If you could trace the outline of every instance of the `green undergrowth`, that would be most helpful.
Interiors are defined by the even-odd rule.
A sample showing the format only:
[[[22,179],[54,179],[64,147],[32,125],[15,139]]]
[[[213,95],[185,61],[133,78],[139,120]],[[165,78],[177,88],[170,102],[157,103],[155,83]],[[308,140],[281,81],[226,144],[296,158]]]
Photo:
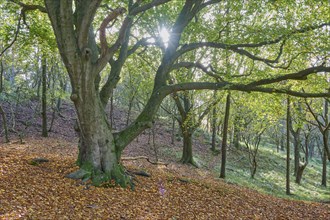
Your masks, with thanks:
[[[247,187],[260,192],[283,198],[290,199],[324,202],[330,202],[330,191],[329,186],[325,187],[321,186],[322,163],[320,159],[313,159],[309,161],[309,163],[304,172],[302,180],[300,185],[295,183],[295,176],[293,176],[293,156],[291,156],[291,171],[292,175],[290,176],[291,190],[292,195],[286,195],[286,152],[284,151],[276,152],[276,148],[269,146],[265,147],[261,146],[259,150],[257,171],[254,179],[251,178],[249,166],[248,153],[244,147],[237,149],[232,148],[228,150],[226,171],[226,182],[237,185]],[[208,155],[202,155],[193,150],[195,162],[196,160],[200,166],[200,167],[209,169],[213,171],[216,177],[218,177],[220,172],[220,161],[221,155],[212,154],[211,150]],[[177,148],[169,148],[161,150],[163,154],[179,159],[181,155],[181,149]],[[215,166],[210,165],[210,161],[213,161],[216,160]],[[329,174],[328,176],[328,186],[330,183]],[[330,166],[328,165],[328,170],[330,170]]]
[[[306,168],[300,185],[295,183],[295,176],[291,175],[290,178],[291,187],[290,187],[292,195],[286,195],[286,152],[275,152],[272,148],[261,147],[259,150],[257,174],[254,179],[251,178],[249,169],[247,152],[244,150],[234,150],[229,153],[227,170],[226,175],[226,181],[232,183],[254,189],[261,192],[284,198],[293,199],[314,201],[323,202],[329,202],[330,198],[330,193],[329,186],[325,187],[321,186],[321,177],[322,165],[320,160],[311,160]],[[220,170],[220,166],[216,166],[214,170],[217,174]],[[293,160],[291,160],[291,172],[293,175]],[[236,160],[241,156],[246,155],[242,160]],[[329,175],[328,177],[328,184],[329,182]]]

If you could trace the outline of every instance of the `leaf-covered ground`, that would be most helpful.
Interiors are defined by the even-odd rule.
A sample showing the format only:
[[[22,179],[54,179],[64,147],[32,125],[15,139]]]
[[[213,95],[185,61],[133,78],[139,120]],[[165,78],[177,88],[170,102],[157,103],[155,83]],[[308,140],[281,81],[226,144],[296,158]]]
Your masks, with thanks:
[[[74,144],[60,139],[26,139],[25,144],[13,143],[0,145],[0,219],[329,219],[330,213],[330,205],[326,204],[287,200],[276,198],[234,185],[229,185],[218,179],[214,179],[208,172],[174,163],[167,165],[153,165],[144,160],[125,160],[124,163],[129,171],[144,171],[151,174],[151,177],[136,176],[136,186],[134,191],[117,187],[97,188],[81,182],[64,178],[66,174],[76,169],[74,164],[76,153]],[[38,163],[32,162],[34,158],[46,158],[50,162]]]

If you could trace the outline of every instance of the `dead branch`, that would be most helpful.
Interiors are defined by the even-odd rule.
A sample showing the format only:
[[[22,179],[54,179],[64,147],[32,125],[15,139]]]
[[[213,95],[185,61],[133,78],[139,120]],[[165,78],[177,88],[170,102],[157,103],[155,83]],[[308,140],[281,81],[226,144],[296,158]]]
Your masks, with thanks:
[[[161,162],[154,162],[149,159],[149,157],[143,156],[139,156],[135,157],[122,157],[121,160],[135,160],[144,159],[148,161],[150,163],[154,165],[163,165],[167,166],[169,163]]]

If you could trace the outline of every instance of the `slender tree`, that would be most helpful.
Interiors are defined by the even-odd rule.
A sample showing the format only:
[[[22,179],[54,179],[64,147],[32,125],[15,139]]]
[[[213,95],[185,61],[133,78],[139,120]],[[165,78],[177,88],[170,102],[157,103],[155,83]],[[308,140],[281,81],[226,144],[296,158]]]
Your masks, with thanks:
[[[322,169],[322,178],[321,185],[326,187],[327,183],[327,158],[329,150],[329,132],[330,128],[329,111],[329,101],[326,99],[324,99],[324,103],[323,114],[318,115],[312,108],[310,103],[305,99],[305,103],[308,109],[308,110],[312,115],[317,124],[315,124],[316,126],[319,130],[322,136],[323,147],[322,164],[323,164]]]
[[[43,55],[42,62],[42,136],[44,137],[48,137],[47,119],[47,62],[45,57]]]
[[[290,192],[290,119],[291,121],[290,116],[290,99],[291,98],[287,97],[287,108],[286,125],[286,152],[287,150],[286,159],[286,194],[288,195],[292,194]]]
[[[222,137],[221,154],[221,165],[220,178],[225,178],[226,174],[226,166],[227,154],[227,150],[228,142],[227,144],[228,130],[229,121],[230,111],[230,96],[231,98],[230,91],[227,95],[226,100],[225,113],[224,120]]]

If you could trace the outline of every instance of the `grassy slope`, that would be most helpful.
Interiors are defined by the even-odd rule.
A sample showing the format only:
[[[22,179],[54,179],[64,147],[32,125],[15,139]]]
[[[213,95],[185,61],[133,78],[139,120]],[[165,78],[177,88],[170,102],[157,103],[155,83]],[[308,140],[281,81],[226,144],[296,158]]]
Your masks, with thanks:
[[[294,194],[290,196],[285,195],[286,167],[286,153],[284,150],[277,153],[274,147],[264,145],[259,147],[257,174],[253,180],[250,176],[248,153],[245,147],[242,146],[241,149],[229,149],[227,159],[226,182],[239,185],[254,189],[258,191],[276,196],[282,198],[315,201],[330,202],[330,193],[329,186],[326,188],[321,186],[321,180],[322,164],[320,159],[312,159],[309,163],[304,172],[301,184],[299,185],[295,183],[295,177],[291,175],[291,192]],[[214,155],[210,152],[206,154],[201,152],[194,147],[194,155],[195,159],[201,166],[212,170],[217,177],[220,172],[220,155]],[[181,148],[163,149],[163,152],[179,159],[182,151]],[[291,158],[291,171],[293,172],[293,160]],[[212,161],[213,165],[209,165]],[[330,167],[328,163],[328,171]],[[329,174],[328,176],[328,184],[329,182]],[[217,163],[214,165],[214,160]]]

